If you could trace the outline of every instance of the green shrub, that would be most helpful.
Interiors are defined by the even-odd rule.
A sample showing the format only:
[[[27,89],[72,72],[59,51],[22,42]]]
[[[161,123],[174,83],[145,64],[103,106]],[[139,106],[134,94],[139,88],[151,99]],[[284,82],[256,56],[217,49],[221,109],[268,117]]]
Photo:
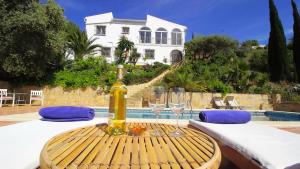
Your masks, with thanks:
[[[125,68],[127,71],[127,72],[124,77],[124,82],[126,85],[130,85],[135,84],[145,83],[151,80],[156,77],[169,68],[169,66],[158,62],[156,62],[152,65],[134,66],[130,65],[126,65]]]
[[[272,89],[271,86],[267,85],[262,85],[264,86],[253,86],[249,87],[248,91],[249,93],[262,94],[267,94],[271,93]]]
[[[268,61],[267,50],[263,49],[260,49],[256,50],[252,50],[249,57],[250,58],[249,61],[249,66],[250,66],[252,70],[263,72],[267,72],[268,70]]]
[[[207,87],[210,91],[224,93],[224,94],[233,92],[234,91],[232,87],[232,86],[225,84],[223,82],[219,80],[211,80],[213,81],[208,81],[207,83]]]
[[[90,56],[85,59],[82,59],[77,61],[73,61],[73,63],[69,66],[65,67],[65,70],[75,71],[90,70],[95,70],[97,72],[101,72],[109,69],[110,64],[109,66],[104,58],[100,57],[99,57]]]
[[[169,68],[170,66],[159,62],[155,62],[153,66],[152,65],[152,69],[154,69],[155,73],[158,74],[162,73],[163,72]]]
[[[84,88],[89,86],[93,86],[96,87],[99,83],[98,77],[93,70],[86,70],[79,72],[63,71],[55,73],[55,78],[54,85],[59,86],[61,86],[65,88],[79,88],[83,87]]]
[[[85,59],[81,59],[73,61],[68,61],[65,63],[64,70],[57,72],[50,78],[49,77],[51,85],[61,86],[65,88],[74,88],[95,87],[99,86],[104,89],[108,90],[116,80],[116,65],[112,64],[108,64],[105,59],[101,57],[96,57],[90,56]],[[125,70],[124,73],[124,83],[128,85],[135,84],[144,83],[149,81],[170,67],[164,64],[159,63],[155,63],[154,65],[135,66],[127,64],[124,65]]]
[[[53,77],[52,76],[51,84],[57,86],[61,86],[65,88],[76,88],[95,87],[99,86],[103,87],[107,86],[111,86],[111,84],[115,82],[115,66],[106,63],[105,59],[101,57],[86,57],[88,58],[74,61],[70,61],[65,64],[64,70],[55,73]]]
[[[132,84],[136,84],[148,82],[149,81],[156,76],[155,72],[149,72],[141,70],[136,70],[130,73],[127,73],[124,77],[124,83],[128,85]]]
[[[252,72],[250,76],[250,79],[254,85],[261,86],[265,85],[268,81],[269,83],[269,75],[267,73],[253,72]]]
[[[296,93],[289,92],[285,92],[281,94],[282,100],[282,102],[295,103],[300,103],[300,95]]]

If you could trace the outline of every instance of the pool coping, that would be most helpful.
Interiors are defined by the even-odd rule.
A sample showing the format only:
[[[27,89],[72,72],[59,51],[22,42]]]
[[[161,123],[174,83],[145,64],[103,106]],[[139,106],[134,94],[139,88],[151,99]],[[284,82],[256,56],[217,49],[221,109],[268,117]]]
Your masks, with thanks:
[[[6,121],[11,122],[9,121],[18,122],[23,122],[28,121],[41,119],[37,111],[32,113],[18,114],[10,115],[6,115],[0,116],[0,121]],[[300,121],[252,121],[252,122],[269,126],[283,128],[289,128],[300,127]],[[127,118],[125,119],[131,122],[138,121],[136,122],[143,120],[148,121],[155,122],[155,119],[149,119],[131,118]],[[173,123],[177,120],[173,119],[159,119],[160,122],[163,122],[172,121]],[[188,122],[188,120],[186,119],[179,119],[179,122]]]

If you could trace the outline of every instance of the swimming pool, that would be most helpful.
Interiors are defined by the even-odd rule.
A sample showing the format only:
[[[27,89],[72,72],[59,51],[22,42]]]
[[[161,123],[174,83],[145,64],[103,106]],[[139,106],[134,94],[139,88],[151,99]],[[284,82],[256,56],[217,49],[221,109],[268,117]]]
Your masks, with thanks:
[[[254,121],[300,121],[300,113],[290,112],[283,112],[268,111],[264,112],[251,112],[253,122]],[[126,117],[129,118],[154,119],[155,119],[155,117],[154,113],[152,113],[151,109],[144,108],[142,109],[127,109]],[[180,119],[189,119],[193,118],[194,119],[198,119],[199,117],[199,111],[201,110],[195,110],[191,112],[190,111],[186,111],[182,114],[180,115]],[[176,119],[176,116],[169,110],[165,110],[160,113],[160,119]],[[106,108],[96,108],[95,111],[96,117],[108,117],[108,109]]]

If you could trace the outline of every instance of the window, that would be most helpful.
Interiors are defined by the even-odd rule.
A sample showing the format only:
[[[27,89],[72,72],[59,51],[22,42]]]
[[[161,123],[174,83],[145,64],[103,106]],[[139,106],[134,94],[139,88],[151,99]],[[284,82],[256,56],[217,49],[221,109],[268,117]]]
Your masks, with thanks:
[[[171,34],[171,37],[172,45],[181,45],[182,43],[182,34],[180,30],[178,29],[174,29]]]
[[[105,57],[111,57],[111,48],[107,47],[102,47],[101,50],[101,55]]]
[[[148,59],[155,59],[155,50],[151,49],[145,49],[145,58]]]
[[[144,28],[141,28],[139,34],[140,32],[140,43],[151,43],[151,32],[150,28],[146,27],[142,27]]]
[[[122,34],[129,34],[129,27],[122,27]]]
[[[106,26],[96,26],[96,35],[98,35],[105,36],[106,34]]]
[[[155,34],[156,44],[167,44],[167,33],[166,29],[162,28],[161,28],[157,29],[157,30]]]

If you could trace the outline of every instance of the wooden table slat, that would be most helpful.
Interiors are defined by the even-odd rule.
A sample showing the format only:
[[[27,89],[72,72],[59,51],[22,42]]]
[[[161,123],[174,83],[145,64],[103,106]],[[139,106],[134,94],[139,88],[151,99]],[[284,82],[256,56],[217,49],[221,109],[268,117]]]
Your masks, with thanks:
[[[82,137],[71,137],[75,139],[69,140],[62,146],[61,146],[56,150],[50,150],[49,152],[49,156],[51,160],[53,160],[59,156],[66,151],[70,151],[71,150],[67,150],[75,144],[80,140],[81,140]],[[92,128],[88,128],[81,134],[84,136],[86,136],[92,132],[95,128],[96,127],[90,127]],[[54,163],[57,164],[57,162]]]
[[[74,136],[79,133],[83,133],[91,128],[81,128],[75,131],[70,132],[63,135],[59,135],[54,137],[52,142],[49,143],[48,152],[50,154],[54,154],[52,153],[58,151],[59,148],[60,150],[62,145],[63,146],[67,143],[72,141],[77,138]]]
[[[62,168],[63,168],[68,165],[64,163],[68,163],[68,160],[75,158],[77,152],[76,150],[73,155],[73,152],[75,149],[83,143],[90,138],[89,136],[93,135],[97,130],[97,128],[94,128],[93,130],[86,135],[84,136],[86,137],[80,137],[80,138],[77,143],[70,145],[72,146],[67,146],[68,148],[61,154],[54,159],[53,162]],[[62,160],[62,164],[61,162]]]
[[[64,135],[60,135],[53,140],[53,143],[52,141],[48,148],[50,151],[52,148],[56,148],[56,146],[60,146],[58,145],[67,140],[71,140],[75,138],[73,136],[77,134],[78,133],[82,132],[84,129],[83,127],[82,129],[76,130],[72,132],[68,133]]]
[[[66,132],[54,137],[46,143],[42,151],[40,160],[41,162],[40,169],[62,168],[75,169],[106,169],[108,168],[117,169],[179,169],[204,168],[217,169],[220,164],[221,156],[220,151],[216,143],[213,139],[199,131],[189,128],[179,128],[184,134],[179,137],[173,137],[168,134],[176,129],[174,125],[147,123],[129,123],[128,126],[143,126],[147,128],[145,132],[139,136],[133,136],[125,134],[117,136],[108,135],[105,131],[106,125],[102,124],[84,127]],[[160,130],[164,134],[161,136],[152,136],[150,133],[156,129]]]
[[[82,148],[84,148],[84,149],[76,158],[73,162],[74,164],[78,164],[82,163],[82,162],[95,147],[103,137],[104,136],[99,136],[101,137],[97,137],[91,138],[92,142],[90,141],[88,141],[88,143],[80,145],[83,146],[87,146]],[[75,167],[74,169],[78,167],[78,166],[75,165],[74,167]],[[73,168],[72,166],[71,168]]]
[[[173,155],[169,147],[163,139],[162,137],[158,137],[159,144],[161,145],[163,150],[163,154],[165,154],[169,163],[170,163],[172,169],[180,169],[180,165],[177,163],[176,159]]]
[[[110,144],[105,144],[105,148],[104,149],[103,154],[98,153],[97,160],[98,160],[102,158],[104,160],[101,160],[103,165],[100,166],[100,169],[104,169],[109,168],[109,166],[110,162],[113,157],[115,151],[119,142],[120,138],[120,136],[116,137],[110,137],[114,139],[110,147]]]
[[[132,152],[130,153],[132,153],[131,164],[132,169],[137,169],[141,168],[138,166],[140,166],[139,159],[140,157],[138,151],[139,153],[139,148],[138,137],[134,137],[133,140],[132,148]]]
[[[161,164],[161,168],[164,169],[170,169],[170,167],[167,159],[166,156],[165,157],[161,146],[158,142],[157,139],[157,137],[151,137],[151,140],[156,153],[157,158],[159,163]]]
[[[123,169],[130,168],[130,161],[132,150],[132,142],[133,138],[131,137],[127,137],[125,146],[124,151],[124,153],[122,155],[122,159],[121,164],[122,164],[120,168]]]
[[[81,162],[82,156],[81,158],[77,158],[78,156],[83,155],[85,154],[83,153],[82,153],[88,146],[92,144],[92,142],[96,139],[94,138],[98,139],[95,137],[91,137],[87,139],[81,144],[77,147],[67,156],[60,162],[58,164],[59,167],[64,168],[66,167],[74,160],[72,167],[69,168],[73,168],[75,167],[76,169],[76,164],[79,164],[80,160]],[[75,158],[79,159],[76,162]],[[98,138],[100,139],[99,136]]]
[[[149,164],[147,151],[146,150],[145,138],[141,137],[139,138],[140,148],[140,160],[141,168],[144,169],[148,169],[151,167],[147,164]]]
[[[194,159],[190,154],[182,145],[175,137],[170,137],[170,139],[172,142],[183,156],[183,158],[184,156],[189,164],[190,162],[190,165],[194,168],[198,166],[200,165],[198,164],[201,164],[194,160]],[[166,131],[174,131],[175,129],[175,127],[167,125],[164,126],[169,130]]]
[[[191,167],[189,163],[188,163],[186,158],[181,153],[177,148],[172,142],[169,137],[165,136],[163,136],[164,139],[169,146],[171,151],[179,164],[181,164],[181,166],[185,169],[190,169]]]
[[[203,146],[204,145],[198,142],[194,140],[196,139],[194,139],[190,137],[185,138],[194,145],[205,154],[205,157],[206,155],[209,159],[208,160],[213,156],[213,150],[209,151],[208,149],[207,151],[207,147]]]
[[[92,163],[92,162],[95,158],[98,153],[102,148],[103,147],[105,142],[108,138],[110,136],[106,135],[99,141],[101,142],[98,142],[94,149],[88,154],[87,153],[87,157],[83,160],[82,164],[87,165],[91,163]]]
[[[214,148],[212,143],[208,140],[206,139],[207,135],[203,135],[206,137],[196,137],[200,134],[202,133],[200,132],[196,132],[189,130],[183,129],[183,131],[187,132],[185,133],[190,133],[191,135],[196,136],[195,139],[196,141],[197,139],[199,143],[203,145],[203,146],[209,150],[211,151],[209,152],[213,152],[213,148]]]

